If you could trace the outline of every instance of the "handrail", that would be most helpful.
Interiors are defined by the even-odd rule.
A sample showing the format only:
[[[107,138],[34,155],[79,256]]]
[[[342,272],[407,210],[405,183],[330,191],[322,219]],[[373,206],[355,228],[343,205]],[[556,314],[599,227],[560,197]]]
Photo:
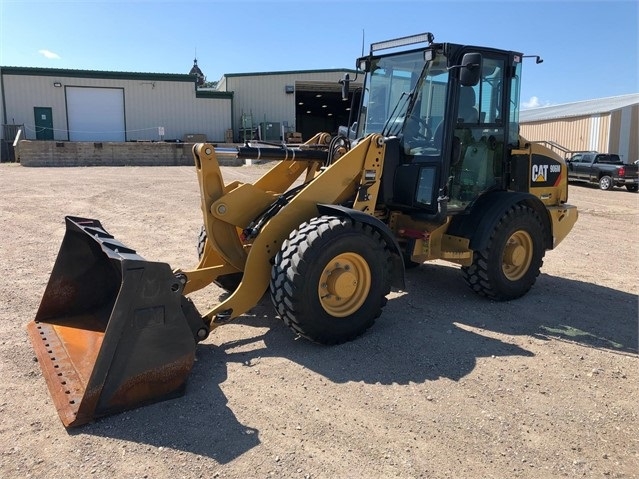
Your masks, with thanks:
[[[547,140],[541,140],[539,141],[531,141],[531,143],[541,144],[550,148],[551,149],[556,149],[564,153],[565,157],[571,156],[575,153],[583,151],[581,150],[573,150],[568,148],[553,141]]]

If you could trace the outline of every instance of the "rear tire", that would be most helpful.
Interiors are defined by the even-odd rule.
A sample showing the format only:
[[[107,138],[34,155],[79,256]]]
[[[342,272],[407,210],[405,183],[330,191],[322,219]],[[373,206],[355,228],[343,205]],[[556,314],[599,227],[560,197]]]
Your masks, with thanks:
[[[605,175],[601,177],[599,181],[599,185],[600,189],[605,190],[612,190],[614,187],[614,183],[611,177],[607,175]]]
[[[627,190],[630,192],[637,192],[639,189],[639,185],[637,184],[634,184],[630,185],[626,185]]]
[[[244,274],[239,272],[219,276],[213,283],[230,293],[233,293],[239,285]],[[204,225],[203,224],[198,236],[197,250],[198,254],[198,260],[202,258],[204,251],[207,235]]]
[[[476,251],[473,258],[473,265],[461,268],[464,279],[471,289],[480,295],[496,301],[505,301],[519,298],[528,292],[535,282],[541,268],[545,251],[543,229],[539,216],[533,209],[522,205],[515,205],[504,214],[493,230],[487,245],[482,251]]]
[[[391,255],[379,233],[370,226],[339,217],[321,216],[304,223],[291,233],[276,256],[271,276],[270,288],[271,298],[277,312],[288,326],[298,334],[312,341],[324,344],[337,344],[352,340],[364,333],[381,313],[390,289]]]

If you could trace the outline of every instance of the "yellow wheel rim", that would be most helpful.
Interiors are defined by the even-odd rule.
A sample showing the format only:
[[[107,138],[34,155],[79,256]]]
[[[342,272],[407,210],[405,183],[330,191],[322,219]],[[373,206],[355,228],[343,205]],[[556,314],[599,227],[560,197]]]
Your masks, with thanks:
[[[356,312],[364,303],[370,291],[371,285],[371,273],[367,261],[357,253],[343,253],[329,261],[322,272],[318,287],[319,302],[327,313],[335,317],[346,317]]]
[[[502,269],[505,276],[511,281],[515,281],[521,279],[529,269],[532,262],[533,254],[533,241],[531,237],[526,231],[518,230],[512,234],[506,243],[502,260]]]

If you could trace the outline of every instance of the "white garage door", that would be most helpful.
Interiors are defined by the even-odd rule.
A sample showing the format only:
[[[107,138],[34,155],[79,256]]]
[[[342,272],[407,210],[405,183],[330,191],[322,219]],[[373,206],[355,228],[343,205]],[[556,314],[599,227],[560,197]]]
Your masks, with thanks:
[[[68,87],[66,89],[68,122],[69,126],[69,141],[125,141],[124,90],[120,88],[102,88]]]

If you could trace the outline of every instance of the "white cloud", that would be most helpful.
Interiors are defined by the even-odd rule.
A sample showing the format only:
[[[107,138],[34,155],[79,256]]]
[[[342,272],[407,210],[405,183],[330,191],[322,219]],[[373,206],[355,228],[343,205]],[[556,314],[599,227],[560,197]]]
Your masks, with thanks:
[[[39,53],[45,57],[49,59],[60,59],[61,57],[57,54],[48,50],[44,49],[42,49],[37,52]]]
[[[540,100],[537,96],[533,96],[527,101],[525,101],[521,103],[522,109],[529,109],[541,107],[550,106],[550,102],[546,101],[540,101]]]

